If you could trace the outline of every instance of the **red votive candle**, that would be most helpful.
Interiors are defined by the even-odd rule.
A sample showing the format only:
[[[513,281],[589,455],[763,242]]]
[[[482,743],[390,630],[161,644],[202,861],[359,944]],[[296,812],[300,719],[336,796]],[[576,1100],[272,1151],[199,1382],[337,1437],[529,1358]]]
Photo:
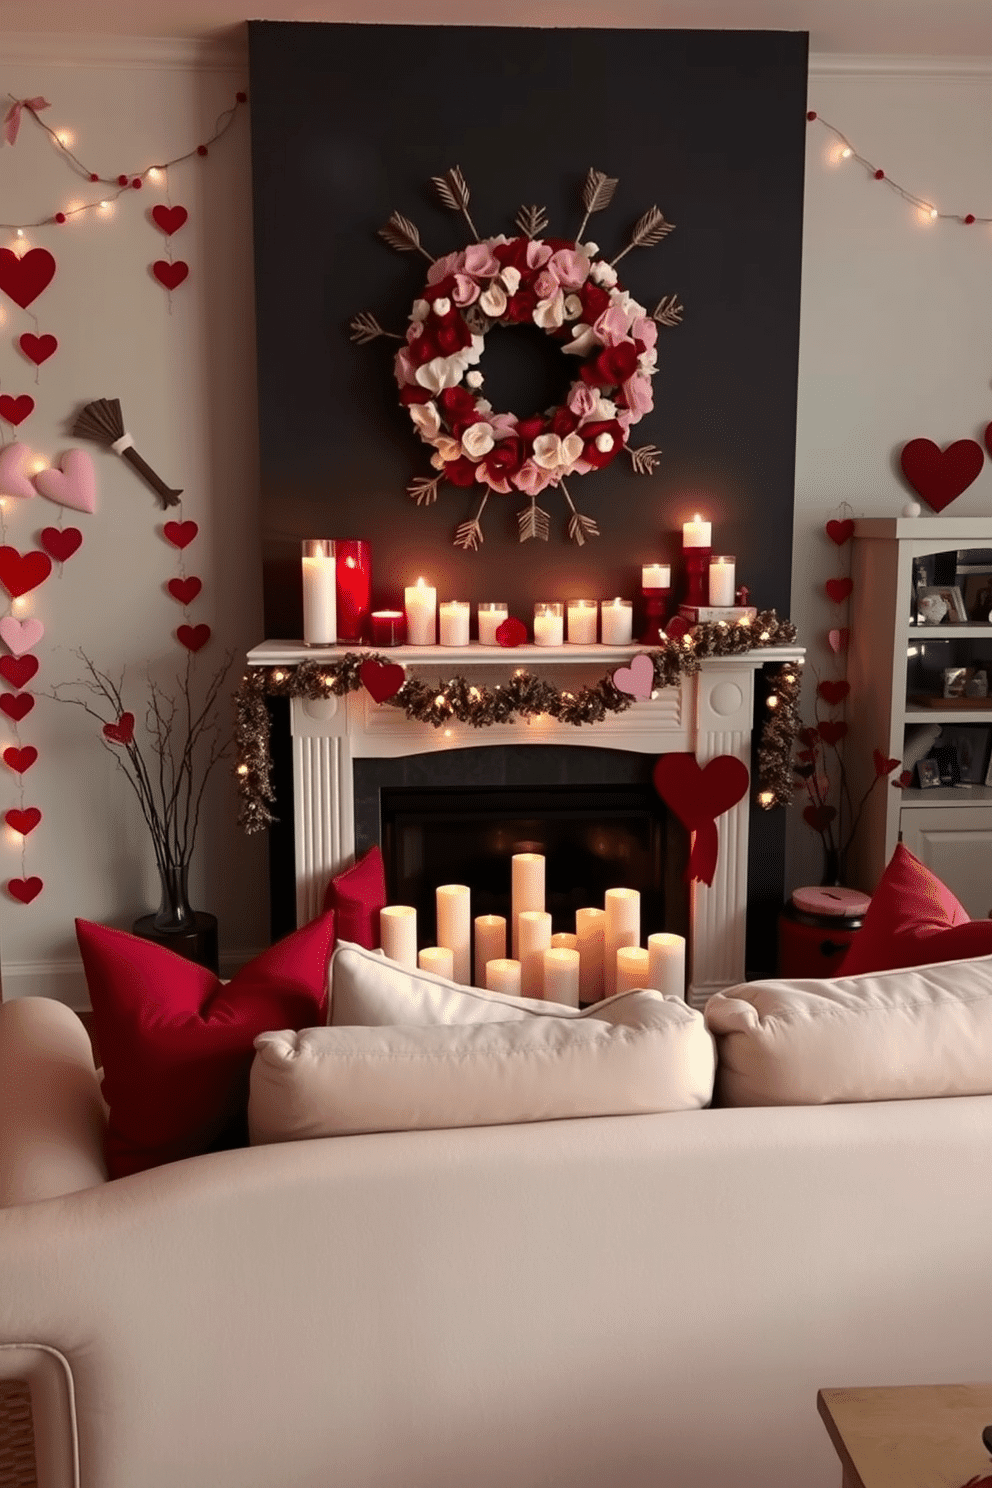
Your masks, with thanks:
[[[336,565],[338,643],[362,641],[369,614],[371,589],[371,556],[369,543],[359,540],[339,540],[335,542]]]
[[[401,611],[387,611],[372,612],[371,620],[372,645],[378,647],[388,647],[402,645],[406,643],[406,615]]]

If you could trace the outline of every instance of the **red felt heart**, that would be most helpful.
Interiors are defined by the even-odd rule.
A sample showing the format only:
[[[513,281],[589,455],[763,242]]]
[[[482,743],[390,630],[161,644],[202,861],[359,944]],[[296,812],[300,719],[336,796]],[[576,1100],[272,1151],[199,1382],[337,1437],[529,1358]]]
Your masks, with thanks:
[[[11,897],[25,904],[30,903],[42,890],[43,882],[40,877],[35,876],[25,879],[12,879],[8,881],[7,888]]]
[[[42,813],[38,808],[30,807],[25,809],[13,808],[6,811],[4,819],[11,828],[22,836],[27,836],[42,821]]]
[[[814,725],[801,727],[798,734],[799,740],[806,745],[815,745],[819,737],[819,731],[818,727]]]
[[[35,704],[35,698],[28,692],[21,692],[17,694],[7,693],[0,695],[0,709],[15,722],[21,721],[33,708]]]
[[[9,768],[19,774],[26,772],[37,760],[38,752],[34,746],[29,745],[21,748],[11,746],[3,750],[2,758]]]
[[[991,455],[992,453],[992,421],[986,427],[984,433],[984,438],[986,447]]]
[[[167,235],[171,235],[186,223],[188,216],[187,209],[179,205],[171,207],[159,203],[152,209],[151,216],[157,226]]]
[[[908,482],[935,512],[939,512],[960,495],[977,478],[984,462],[984,453],[977,441],[966,439],[955,441],[942,450],[937,444],[927,438],[917,438],[905,445],[900,456],[901,468]]]
[[[189,545],[198,534],[198,526],[195,521],[188,520],[181,522],[171,521],[164,523],[163,534],[166,540],[178,548],[183,549]]]
[[[64,562],[78,550],[83,540],[81,531],[73,527],[62,529],[47,526],[40,534],[41,545],[55,561]]]
[[[837,815],[836,808],[830,805],[814,805],[810,804],[803,809],[803,818],[813,829],[819,832],[825,831]]]
[[[850,595],[853,589],[853,581],[848,577],[833,578],[826,581],[824,588],[829,598],[835,603],[840,604]]]
[[[30,550],[22,555],[14,547],[0,545],[0,583],[14,599],[37,587],[47,579],[51,572],[51,560],[48,555],[37,550]]]
[[[652,770],[653,783],[660,796],[688,830],[694,834],[686,877],[712,884],[717,862],[718,836],[715,824],[716,818],[730,809],[746,796],[749,785],[749,773],[745,764],[733,755],[716,756],[701,769],[694,755],[689,753],[672,753],[661,756]]]
[[[36,365],[40,365],[52,355],[58,349],[58,341],[54,335],[48,334],[37,336],[29,332],[21,334],[18,344],[24,355]]]
[[[497,643],[501,646],[507,648],[514,648],[527,640],[527,631],[525,626],[518,618],[510,617],[498,626],[495,632]]]
[[[47,286],[54,276],[56,268],[55,259],[47,249],[33,248],[20,257],[9,249],[0,247],[0,289],[22,308],[26,308]]]
[[[685,618],[679,615],[675,615],[670,619],[665,627],[665,633],[671,640],[679,640],[687,634],[690,628],[688,623]]]
[[[901,789],[907,788],[911,785],[913,778],[913,774],[912,770],[903,770],[892,782],[892,787]]]
[[[0,675],[14,687],[18,689],[23,688],[38,670],[39,663],[37,658],[29,655],[17,657],[3,654],[0,658]]]
[[[197,652],[210,640],[211,630],[208,624],[202,623],[195,626],[185,624],[178,627],[176,634],[178,640],[192,652]]]
[[[363,685],[376,702],[381,703],[396,695],[405,682],[405,670],[401,665],[378,662],[370,659],[364,662],[358,672]]]
[[[183,605],[189,604],[201,592],[202,582],[198,577],[191,576],[186,578],[175,578],[169,581],[167,587],[170,594]]]
[[[32,412],[35,406],[34,399],[30,395],[24,394],[16,397],[4,393],[0,398],[0,417],[15,427],[21,424]]]
[[[847,542],[853,535],[855,525],[853,519],[835,520],[827,521],[825,530],[827,534],[836,545],[840,546]]]
[[[116,723],[111,722],[103,725],[103,735],[113,742],[127,745],[133,741],[135,716],[130,712],[123,712]]]
[[[873,751],[873,760],[876,777],[881,778],[889,774],[901,764],[901,759],[887,757],[876,747]]]
[[[173,262],[158,260],[152,266],[152,271],[156,279],[170,291],[176,288],[187,278],[189,271],[188,265],[181,260]]]
[[[848,725],[844,720],[831,722],[830,720],[822,722],[819,726],[820,735],[824,743],[831,746],[835,745],[848,733]]]
[[[817,693],[828,705],[835,706],[842,702],[848,695],[850,691],[850,684],[845,680],[825,680],[817,683]],[[823,726],[821,723],[820,728],[821,736],[823,731]]]

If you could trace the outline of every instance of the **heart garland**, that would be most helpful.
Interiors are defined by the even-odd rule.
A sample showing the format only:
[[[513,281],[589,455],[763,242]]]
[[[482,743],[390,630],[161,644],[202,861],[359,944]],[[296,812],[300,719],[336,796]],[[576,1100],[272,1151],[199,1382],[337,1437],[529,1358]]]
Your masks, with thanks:
[[[58,342],[55,336],[50,334],[39,336],[29,332],[25,332],[19,338],[18,345],[25,356],[38,367],[54,354],[58,347]]]
[[[649,655],[642,653],[634,657],[629,666],[617,668],[612,675],[613,682],[619,691],[630,695],[640,700],[649,698],[653,689],[654,681],[654,667]]]
[[[189,265],[180,260],[171,262],[167,260],[157,260],[152,266],[152,273],[157,280],[171,292],[186,280],[189,273]]]
[[[33,876],[25,879],[14,878],[9,880],[6,887],[11,897],[24,904],[30,904],[43,889],[43,880],[39,877]]]
[[[34,399],[29,394],[23,394],[16,397],[9,394],[1,394],[0,399],[0,417],[15,427],[19,426],[33,411],[35,407]]]
[[[0,656],[0,675],[16,689],[23,689],[38,671],[39,663],[37,658],[29,655],[20,657],[10,656]]]
[[[23,837],[28,836],[42,820],[42,813],[37,807],[30,807],[25,809],[11,808],[4,813],[4,820],[8,826]]]
[[[0,617],[0,636],[14,656],[18,657],[31,650],[38,644],[44,634],[44,627],[42,622],[32,617],[21,619],[11,616]]]
[[[154,206],[150,214],[154,222],[166,235],[170,236],[184,225],[188,218],[187,209],[179,205],[170,207],[162,204]]]
[[[26,309],[50,283],[56,271],[56,261],[47,249],[35,248],[20,256],[8,248],[0,248],[0,291],[6,294],[22,309]]]
[[[653,784],[662,800],[693,835],[686,878],[712,884],[717,864],[718,848],[717,818],[728,811],[746,796],[751,781],[747,767],[737,756],[725,755],[717,756],[701,768],[693,753],[670,753],[661,756],[652,770]]]
[[[80,548],[83,540],[82,533],[75,527],[61,529],[53,527],[45,527],[40,534],[40,541],[43,548],[55,561],[64,562]]]
[[[401,665],[384,663],[370,659],[362,663],[359,673],[362,684],[377,703],[383,703],[398,693],[405,680],[405,670]]]
[[[169,521],[164,524],[163,534],[167,541],[180,550],[185,548],[194,540],[198,533],[198,527],[195,521],[187,520],[181,522]]]
[[[211,630],[208,624],[202,623],[195,626],[187,624],[179,626],[176,633],[179,643],[195,654],[210,640]]]
[[[912,487],[934,511],[939,513],[974,482],[981,470],[984,462],[984,453],[980,444],[970,439],[957,440],[943,449],[926,437],[910,440],[903,448],[900,455],[900,465],[906,479]]]
[[[60,505],[91,514],[95,511],[96,486],[95,469],[91,456],[84,449],[70,448],[62,455],[58,466],[42,470],[35,477],[35,485],[40,494]]]
[[[52,565],[50,557],[42,551],[32,549],[22,555],[13,546],[0,546],[0,583],[12,598],[16,598],[40,586],[50,576]]]
[[[0,449],[0,494],[26,499],[33,498],[36,494],[35,488],[25,471],[26,464],[32,456],[29,448],[21,442],[16,441]]]

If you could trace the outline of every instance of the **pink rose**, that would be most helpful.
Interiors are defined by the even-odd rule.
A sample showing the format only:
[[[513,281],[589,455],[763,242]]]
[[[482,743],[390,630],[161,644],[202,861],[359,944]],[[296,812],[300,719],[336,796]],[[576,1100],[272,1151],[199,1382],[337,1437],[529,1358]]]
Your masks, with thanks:
[[[596,319],[594,330],[601,341],[606,345],[615,345],[626,338],[628,327],[628,315],[621,307],[613,305]]]
[[[656,346],[658,331],[657,323],[650,317],[640,317],[634,320],[631,329],[631,334],[635,340],[640,342],[646,351]]]
[[[565,289],[578,289],[583,285],[589,273],[590,263],[586,254],[574,249],[560,249],[553,254],[548,264],[549,271],[554,274],[559,284]]]
[[[464,273],[478,277],[490,278],[495,276],[499,271],[500,265],[493,252],[491,245],[487,242],[470,244],[463,252]]]
[[[474,302],[478,297],[480,292],[478,284],[469,276],[462,274],[455,274],[454,283],[451,297],[456,305],[468,305]]]
[[[547,270],[542,270],[533,281],[533,288],[539,300],[546,300],[555,295],[559,287],[558,282],[553,274]]]
[[[650,379],[639,372],[627,380],[623,385],[628,408],[637,419],[653,409],[653,391]]]
[[[567,400],[567,407],[581,419],[589,417],[595,410],[597,405],[597,398],[591,388],[584,383],[574,383]]]
[[[539,468],[532,460],[526,460],[513,479],[513,486],[528,495],[536,495],[554,481],[553,472]]]
[[[459,261],[463,256],[459,253],[452,253],[441,258],[432,263],[427,274],[427,284],[434,285],[460,269],[462,265]]]
[[[527,240],[525,254],[526,266],[532,270],[539,269],[549,262],[553,252],[549,245],[538,239]]]

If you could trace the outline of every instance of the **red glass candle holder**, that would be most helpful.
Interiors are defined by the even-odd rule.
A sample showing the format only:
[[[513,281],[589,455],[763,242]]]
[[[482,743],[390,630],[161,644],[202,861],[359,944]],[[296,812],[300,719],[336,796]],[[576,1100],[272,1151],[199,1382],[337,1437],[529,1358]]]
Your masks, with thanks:
[[[708,602],[708,574],[711,551],[711,547],[685,547],[684,554],[688,584],[685,604],[699,607],[706,606]]]
[[[670,587],[658,588],[642,588],[641,596],[643,615],[643,622],[639,641],[640,645],[661,645],[664,633],[664,627],[667,619],[671,591]]]
[[[406,616],[402,611],[381,611],[371,613],[371,633],[373,647],[391,647],[405,644],[407,635]]]
[[[335,545],[336,559],[337,621],[338,643],[361,643],[367,626],[370,606],[371,586],[371,556],[369,543],[361,540],[337,540]]]

